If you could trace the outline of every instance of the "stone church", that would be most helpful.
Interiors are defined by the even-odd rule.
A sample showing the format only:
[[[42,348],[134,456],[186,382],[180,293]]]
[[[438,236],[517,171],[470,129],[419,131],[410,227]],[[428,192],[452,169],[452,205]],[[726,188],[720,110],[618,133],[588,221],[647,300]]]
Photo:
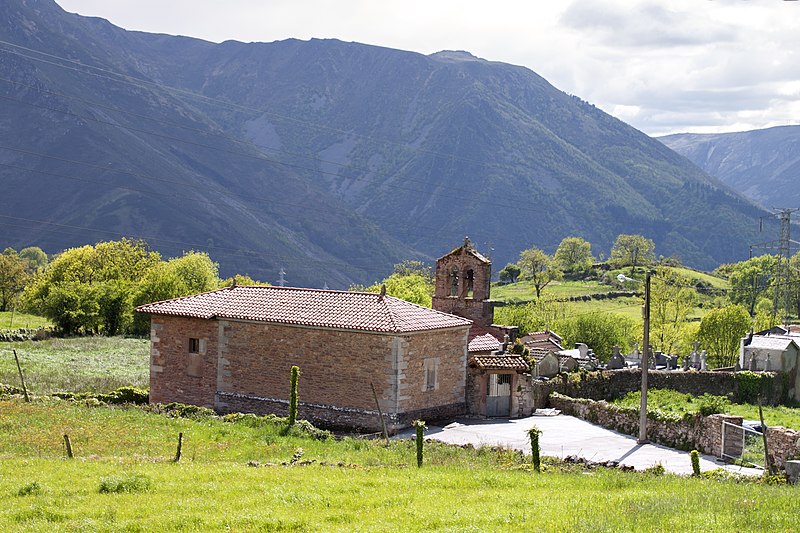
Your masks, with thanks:
[[[406,427],[415,419],[442,420],[464,415],[515,416],[521,413],[519,373],[529,371],[525,360],[502,349],[516,334],[514,328],[493,325],[493,304],[489,298],[491,263],[466,240],[463,245],[436,261],[436,288],[432,310],[382,294],[283,287],[236,286],[140,306],[137,311],[151,316],[150,401],[154,403],[178,402],[209,407],[219,412],[288,413],[290,367],[300,366],[299,415],[323,427],[379,432],[384,422],[390,432]]]

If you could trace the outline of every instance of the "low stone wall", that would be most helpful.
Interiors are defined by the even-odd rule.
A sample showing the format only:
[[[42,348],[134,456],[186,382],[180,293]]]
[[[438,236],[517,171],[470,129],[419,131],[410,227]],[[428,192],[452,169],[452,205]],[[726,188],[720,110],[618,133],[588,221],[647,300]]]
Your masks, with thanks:
[[[641,373],[639,369],[622,369],[624,370],[604,371],[568,375],[564,374],[549,381],[534,381],[534,402],[538,408],[547,407],[543,401],[553,391],[570,397],[611,401],[631,392],[641,390]],[[739,400],[739,390],[735,372],[689,371],[652,371],[648,371],[648,386],[652,389],[669,389],[688,394],[698,395],[707,394],[732,397],[734,401]],[[784,392],[782,373],[771,372],[765,374],[769,376],[764,403],[770,405],[780,405]]]
[[[298,418],[305,419],[311,422],[316,426],[325,429],[372,432],[378,432],[382,430],[378,411],[313,404],[301,401],[298,405]],[[218,392],[215,410],[222,414],[238,412],[261,414],[275,414],[281,416],[288,416],[288,400],[232,393]],[[388,432],[393,433],[410,426],[413,421],[419,419],[432,423],[445,420],[450,421],[454,418],[464,415],[466,411],[466,404],[460,403],[396,414],[383,413]]]
[[[779,426],[767,427],[767,444],[770,458],[773,464],[779,468],[785,469],[787,461],[800,458],[800,432]]]
[[[679,421],[673,420],[668,421],[656,419],[649,415],[647,425],[647,436],[650,441],[667,446],[684,450],[696,449],[701,452],[719,457],[722,451],[722,433],[724,421],[741,426],[742,417],[716,414],[705,417],[699,415]],[[572,398],[554,392],[550,398],[550,405],[562,412],[626,434],[638,436],[639,430],[639,410],[622,409],[603,400],[598,401],[581,398]],[[741,443],[737,444],[733,439],[726,439],[726,455],[737,455],[741,450]]]

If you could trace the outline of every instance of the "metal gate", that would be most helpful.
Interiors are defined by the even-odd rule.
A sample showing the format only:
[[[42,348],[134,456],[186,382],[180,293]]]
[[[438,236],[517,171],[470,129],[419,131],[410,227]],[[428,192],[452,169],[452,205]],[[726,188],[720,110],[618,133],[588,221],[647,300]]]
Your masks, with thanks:
[[[487,390],[486,415],[490,417],[506,417],[510,416],[510,406],[511,390],[512,374],[489,374],[489,378]]]
[[[721,459],[728,460],[743,466],[754,467],[764,469],[765,465],[764,443],[762,433],[746,426],[740,426],[727,422],[723,422],[722,439],[722,448]]]

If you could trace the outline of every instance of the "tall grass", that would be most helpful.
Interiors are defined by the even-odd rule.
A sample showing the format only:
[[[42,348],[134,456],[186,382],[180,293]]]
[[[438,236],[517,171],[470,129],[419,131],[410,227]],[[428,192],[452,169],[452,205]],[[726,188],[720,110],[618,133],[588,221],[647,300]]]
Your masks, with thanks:
[[[108,392],[127,385],[143,388],[149,387],[149,339],[114,337],[80,337],[63,339],[57,338],[40,341],[29,341],[14,343],[0,343],[0,383],[19,385],[19,378],[12,350],[16,350],[25,374],[26,386],[37,395],[60,391],[77,392]]]
[[[767,486],[671,476],[659,476],[602,469],[573,471],[544,460],[541,475],[533,476],[529,463],[518,452],[479,450],[426,443],[426,468],[414,469],[415,449],[412,441],[316,440],[296,435],[280,436],[280,425],[258,424],[251,417],[232,424],[216,419],[189,420],[169,418],[133,408],[93,408],[74,403],[51,400],[27,404],[0,400],[0,527],[4,531],[134,530],[139,531],[231,530],[244,531],[698,531],[796,530],[800,525],[795,509],[796,491],[790,486]],[[65,461],[58,440],[65,428],[70,430],[78,458]],[[175,436],[180,428],[187,436],[183,463],[171,462]],[[303,461],[289,463],[299,447],[304,450]]]

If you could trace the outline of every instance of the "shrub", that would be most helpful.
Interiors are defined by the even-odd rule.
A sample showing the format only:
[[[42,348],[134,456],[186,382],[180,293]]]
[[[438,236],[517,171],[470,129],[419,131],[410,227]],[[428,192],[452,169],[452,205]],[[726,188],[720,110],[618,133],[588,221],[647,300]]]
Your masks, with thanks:
[[[134,493],[145,492],[151,489],[152,482],[148,477],[143,475],[135,474],[118,477],[113,476],[102,478],[99,488],[99,493]]]
[[[695,449],[690,452],[690,456],[693,473],[693,477],[700,477],[701,474],[699,460],[699,451]]]
[[[42,491],[41,487],[39,483],[34,481],[23,486],[17,491],[17,496],[39,495]]]
[[[705,392],[702,396],[697,397],[696,401],[699,413],[704,416],[721,413],[724,413],[730,404],[728,400],[724,397],[711,395]]]
[[[735,381],[737,388],[738,396],[737,400],[741,403],[746,403],[757,404],[759,396],[767,392],[772,382],[770,376],[765,374],[748,371],[740,371],[735,374]]]
[[[112,404],[125,404],[125,403],[141,405],[149,403],[149,391],[129,386],[124,387],[121,387],[110,393],[97,395],[97,399]]]

